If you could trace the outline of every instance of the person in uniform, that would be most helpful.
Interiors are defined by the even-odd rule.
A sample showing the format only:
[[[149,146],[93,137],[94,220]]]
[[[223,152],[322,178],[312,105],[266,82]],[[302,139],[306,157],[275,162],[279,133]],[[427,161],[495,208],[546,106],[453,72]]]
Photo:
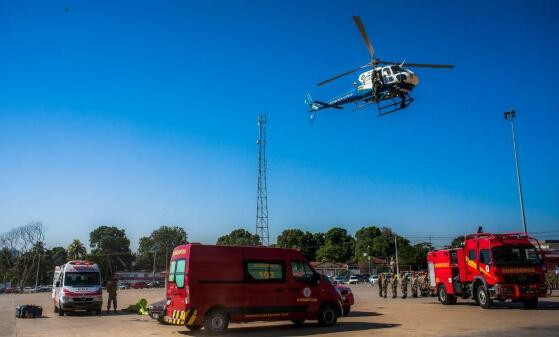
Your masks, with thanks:
[[[412,296],[415,298],[419,297],[418,296],[418,277],[417,273],[413,272],[411,278],[411,286]]]
[[[392,298],[396,298],[397,296],[397,286],[398,280],[397,282],[398,276],[397,274],[393,272],[391,276],[391,284]]]
[[[383,282],[382,286],[383,296],[385,298],[387,298],[387,293],[388,281],[387,276],[384,272],[383,274]]]
[[[379,297],[383,297],[383,290],[384,284],[386,281],[384,273],[381,273],[378,279],[379,294]]]
[[[118,281],[116,277],[112,277],[114,278],[112,280],[107,282],[106,289],[108,293],[107,312],[108,313],[110,312],[111,302],[113,305],[113,310],[116,314],[117,308],[117,291],[118,287],[117,282]]]
[[[407,296],[408,287],[408,283],[409,279],[408,278],[408,274],[404,273],[402,273],[400,277],[401,290],[402,294],[402,299],[405,299]]]

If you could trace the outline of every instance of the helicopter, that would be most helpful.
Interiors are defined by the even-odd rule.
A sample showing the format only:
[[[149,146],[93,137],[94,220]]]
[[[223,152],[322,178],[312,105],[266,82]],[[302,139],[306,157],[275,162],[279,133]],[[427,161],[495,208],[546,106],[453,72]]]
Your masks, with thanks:
[[[369,52],[370,60],[367,64],[350,70],[318,83],[318,87],[366,68],[373,68],[361,73],[358,77],[359,84],[355,81],[353,90],[326,101],[314,100],[308,93],[305,102],[310,108],[310,123],[314,120],[315,115],[318,111],[329,108],[338,109],[343,109],[343,105],[350,103],[358,104],[351,110],[356,110],[372,104],[377,104],[379,117],[408,107],[414,100],[410,93],[419,83],[419,77],[408,67],[433,68],[453,68],[453,65],[443,64],[429,64],[385,61],[375,57],[375,50],[366,32],[363,24],[359,16],[353,16],[353,20],[362,37]]]

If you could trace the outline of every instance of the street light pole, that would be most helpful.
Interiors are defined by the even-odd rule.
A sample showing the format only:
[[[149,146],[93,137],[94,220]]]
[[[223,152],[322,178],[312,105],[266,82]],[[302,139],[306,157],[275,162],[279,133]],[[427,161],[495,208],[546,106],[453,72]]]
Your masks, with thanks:
[[[527,228],[525,216],[524,204],[520,173],[519,165],[518,160],[517,148],[515,134],[514,120],[516,113],[514,109],[510,111],[504,112],[504,118],[510,121],[511,125],[513,145],[515,161],[516,172],[518,189],[520,204],[522,224],[524,229],[524,233],[526,234],[528,233]]]

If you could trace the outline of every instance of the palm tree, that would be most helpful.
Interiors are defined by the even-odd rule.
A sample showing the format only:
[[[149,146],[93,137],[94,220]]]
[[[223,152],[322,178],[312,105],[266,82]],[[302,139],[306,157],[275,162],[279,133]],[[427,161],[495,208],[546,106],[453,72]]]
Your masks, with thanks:
[[[67,251],[68,257],[75,260],[84,258],[87,252],[85,247],[81,242],[79,239],[74,239],[72,243],[68,246]]]

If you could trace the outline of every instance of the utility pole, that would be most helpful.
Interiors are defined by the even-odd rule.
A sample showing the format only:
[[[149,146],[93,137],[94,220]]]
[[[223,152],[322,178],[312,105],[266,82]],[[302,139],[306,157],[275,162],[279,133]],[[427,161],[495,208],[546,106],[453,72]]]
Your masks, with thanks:
[[[371,260],[370,251],[370,247],[368,244],[367,249],[368,266],[368,271],[370,277],[371,274]]]
[[[153,263],[152,278],[152,282],[155,282],[156,265],[156,255],[157,251],[155,250],[152,251],[153,255]]]
[[[520,173],[519,165],[518,160],[517,148],[515,134],[514,119],[516,115],[515,109],[510,111],[504,112],[504,118],[510,121],[512,133],[513,146],[514,152],[516,172],[518,189],[520,204],[522,224],[524,229],[524,233],[526,234],[528,233],[527,228],[525,216],[524,204]]]
[[[38,253],[38,264],[36,273],[35,290],[36,291],[37,291],[38,283],[39,274],[40,266],[41,255],[42,254]]]
[[[265,133],[266,125],[266,118],[265,114],[261,113],[259,114],[257,123],[259,130],[259,136],[257,141],[258,149],[258,176],[257,197],[256,232],[260,239],[262,245],[269,246],[268,210],[267,199],[267,183],[266,172],[267,168],[266,163],[266,137]]]
[[[394,239],[395,245],[396,261],[396,270],[398,277],[399,275],[399,267],[398,252],[397,237],[395,234]]]

